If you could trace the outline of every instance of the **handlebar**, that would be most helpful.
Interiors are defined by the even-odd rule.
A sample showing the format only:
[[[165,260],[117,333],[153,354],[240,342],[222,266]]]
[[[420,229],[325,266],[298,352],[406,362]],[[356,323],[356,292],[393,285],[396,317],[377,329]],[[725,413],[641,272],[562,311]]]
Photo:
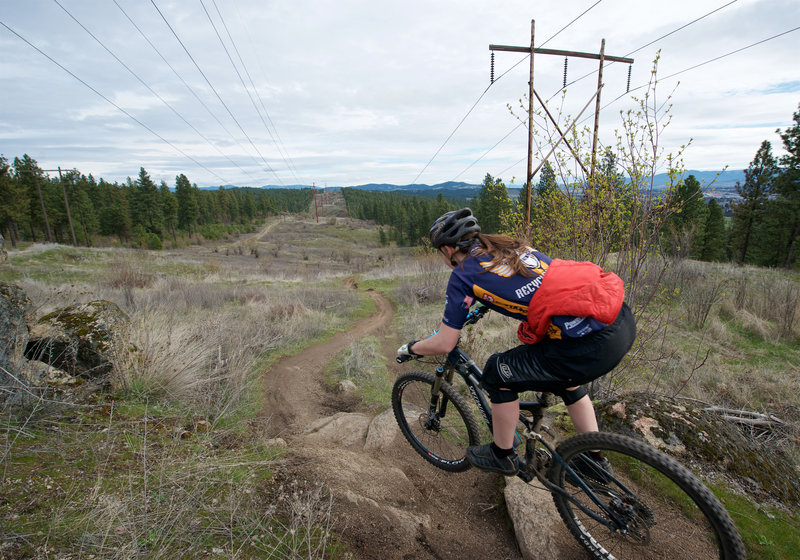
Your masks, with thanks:
[[[468,325],[477,323],[490,309],[490,308],[478,302],[473,310],[469,312],[465,320],[464,325]],[[422,356],[405,355],[401,356],[396,356],[396,363],[401,364],[413,359],[417,359]]]
[[[465,325],[478,323],[477,322],[491,309],[479,302],[478,302],[475,307],[467,316],[465,320]]]

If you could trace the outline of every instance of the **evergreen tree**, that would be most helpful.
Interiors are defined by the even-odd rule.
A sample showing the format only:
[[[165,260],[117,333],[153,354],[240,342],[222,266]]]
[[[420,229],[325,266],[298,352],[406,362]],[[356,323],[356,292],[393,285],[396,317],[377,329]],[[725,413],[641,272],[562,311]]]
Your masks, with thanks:
[[[546,161],[543,166],[540,172],[540,177],[535,190],[536,196],[544,196],[558,189],[557,188],[556,175],[549,161]]]
[[[512,204],[506,187],[500,178],[495,179],[488,173],[482,183],[482,187],[477,196],[477,207],[475,214],[481,226],[483,233],[499,233],[504,231],[505,227],[503,219],[510,214],[512,208]]]
[[[22,189],[26,192],[25,197],[29,205],[29,211],[25,220],[28,224],[31,240],[36,241],[38,232],[42,232],[42,238],[48,238],[47,232],[49,228],[48,220],[45,220],[49,198],[47,190],[42,188],[45,182],[44,175],[36,162],[25,153],[22,158],[15,158],[14,165],[17,181]]]
[[[764,204],[770,195],[774,180],[778,171],[775,159],[771,152],[771,144],[764,140],[745,173],[744,185],[737,182],[736,189],[742,200],[733,205],[733,227],[731,235],[731,247],[735,260],[741,264],[748,260],[748,253],[751,249],[756,230],[760,226]]]
[[[0,230],[6,231],[13,247],[17,248],[17,242],[20,238],[20,229],[24,227],[30,210],[29,197],[24,186],[19,183],[19,173],[16,177],[11,175],[10,168],[8,161],[4,156],[0,155]]]
[[[161,202],[161,196],[158,188],[142,166],[136,181],[132,183],[132,195],[129,201],[133,228],[140,224],[147,232],[160,235],[163,230],[163,216]]]
[[[706,217],[701,231],[697,238],[701,241],[696,245],[697,249],[695,256],[701,260],[706,261],[719,262],[724,260],[726,256],[726,248],[725,225],[723,212],[722,208],[714,198],[710,198],[707,205]]]
[[[129,204],[125,188],[105,183],[108,187],[105,195],[108,202],[100,212],[99,219],[99,227],[101,235],[117,235],[121,244],[130,241],[132,233],[132,225],[129,208]],[[104,187],[104,182],[101,180],[100,187]]]
[[[800,236],[800,105],[799,110],[793,114],[794,125],[782,132],[778,130],[787,153],[780,158],[781,170],[775,185],[775,190],[778,195],[778,199],[786,209],[789,219],[787,226],[787,233],[785,245],[785,257],[782,264],[787,268],[791,268],[797,260],[797,252],[798,236]]]
[[[195,192],[188,179],[183,173],[176,177],[176,197],[178,206],[177,211],[178,227],[183,230],[187,231],[191,235],[196,231],[197,223],[199,216],[199,207]]]
[[[170,190],[166,182],[162,181],[160,187],[160,194],[162,211],[165,228],[171,233],[174,242],[177,242],[177,238],[175,229],[178,221],[178,202],[176,197]]]
[[[705,205],[700,184],[694,175],[689,175],[685,180],[679,181],[677,185],[670,189],[668,195],[670,199],[669,204],[674,210],[665,223],[665,241],[666,249],[669,254],[684,256],[691,253],[695,236],[703,233],[694,231],[704,220]]]

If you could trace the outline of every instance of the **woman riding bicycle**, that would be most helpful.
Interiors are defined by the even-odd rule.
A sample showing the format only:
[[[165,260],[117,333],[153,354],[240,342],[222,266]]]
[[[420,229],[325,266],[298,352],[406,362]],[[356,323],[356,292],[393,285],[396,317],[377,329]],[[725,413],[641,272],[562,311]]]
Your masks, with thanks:
[[[504,315],[521,320],[517,335],[523,344],[507,351],[491,355],[485,366],[483,383],[492,404],[493,443],[467,448],[466,458],[472,465],[481,469],[511,476],[519,470],[520,460],[512,446],[519,415],[519,393],[530,390],[551,392],[561,397],[578,432],[598,431],[594,407],[583,385],[611,371],[629,350],[635,338],[636,328],[631,311],[623,301],[624,291],[622,279],[592,263],[553,259],[529,247],[525,241],[504,235],[482,234],[476,219],[468,207],[441,215],[430,229],[430,240],[452,271],[447,287],[444,313],[440,329],[424,340],[414,340],[397,349],[398,356],[424,356],[450,353],[457,343],[470,307],[480,302]],[[604,462],[599,454],[593,459]]]

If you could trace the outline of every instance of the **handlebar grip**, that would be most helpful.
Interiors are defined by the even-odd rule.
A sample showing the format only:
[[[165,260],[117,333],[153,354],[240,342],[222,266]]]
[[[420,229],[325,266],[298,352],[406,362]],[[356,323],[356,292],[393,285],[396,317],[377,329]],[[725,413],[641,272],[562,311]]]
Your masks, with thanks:
[[[403,363],[410,360],[414,358],[414,356],[410,355],[405,355],[401,356],[397,356],[396,358],[396,362],[399,363]]]

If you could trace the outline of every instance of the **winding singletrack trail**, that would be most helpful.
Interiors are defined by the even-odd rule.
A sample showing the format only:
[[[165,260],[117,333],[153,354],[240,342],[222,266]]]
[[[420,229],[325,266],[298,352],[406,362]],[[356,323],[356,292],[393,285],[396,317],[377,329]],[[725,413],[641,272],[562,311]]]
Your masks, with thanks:
[[[271,436],[289,438],[322,416],[322,412],[327,409],[331,393],[322,385],[321,372],[325,365],[333,359],[335,355],[354,341],[358,340],[368,334],[377,335],[384,335],[393,317],[393,309],[390,302],[377,292],[369,290],[365,292],[374,300],[377,309],[376,313],[357,322],[349,331],[337,333],[327,341],[305,349],[299,354],[285,358],[273,366],[264,379],[264,404],[262,410],[262,415],[269,418],[269,431]],[[347,286],[357,289],[355,281],[352,277],[346,280]]]
[[[262,416],[267,418],[267,437],[279,437],[288,442],[290,450],[285,476],[311,484],[323,484],[333,497],[332,530],[354,560],[468,560],[472,559],[519,560],[523,558],[502,502],[503,492],[500,477],[472,470],[459,474],[446,473],[430,465],[416,454],[398,431],[391,407],[376,416],[374,410],[359,413],[359,397],[338,395],[324,384],[322,374],[324,366],[351,343],[367,335],[383,337],[382,346],[394,372],[402,370],[394,362],[394,350],[398,343],[388,331],[394,311],[389,301],[376,291],[366,290],[377,306],[374,314],[357,322],[349,331],[338,333],[325,342],[306,348],[298,354],[284,358],[264,374]],[[554,532],[543,537],[559,543],[558,560],[586,558],[561,523]],[[541,499],[553,506],[549,494],[542,490]],[[354,277],[345,281],[351,289],[358,289]]]

